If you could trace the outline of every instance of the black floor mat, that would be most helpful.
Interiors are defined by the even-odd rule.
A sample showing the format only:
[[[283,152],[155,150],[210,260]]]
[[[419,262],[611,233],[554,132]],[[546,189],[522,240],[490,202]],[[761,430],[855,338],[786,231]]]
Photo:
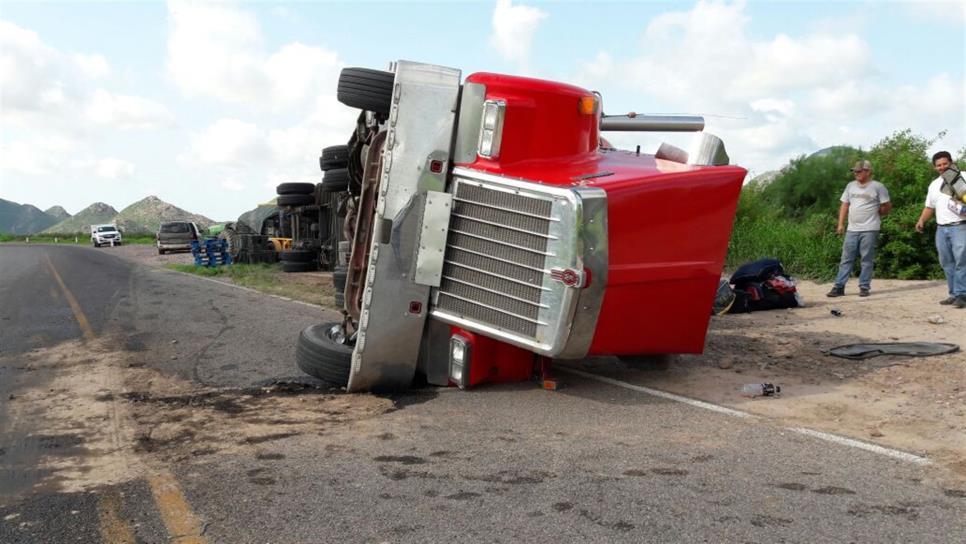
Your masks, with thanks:
[[[830,349],[824,352],[828,355],[856,360],[866,359],[883,355],[895,355],[919,357],[941,355],[955,352],[959,350],[959,346],[955,344],[928,342],[892,342],[890,343],[859,343],[840,346]]]

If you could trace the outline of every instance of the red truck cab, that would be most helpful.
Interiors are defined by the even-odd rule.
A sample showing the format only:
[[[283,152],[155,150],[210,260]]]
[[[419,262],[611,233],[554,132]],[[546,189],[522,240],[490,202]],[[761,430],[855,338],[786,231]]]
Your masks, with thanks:
[[[365,110],[348,146],[346,170],[356,178],[349,191],[348,244],[344,321],[307,328],[300,337],[298,366],[313,375],[345,383],[350,391],[406,388],[418,371],[431,383],[471,387],[484,383],[528,379],[554,359],[578,359],[592,355],[632,355],[701,352],[745,170],[730,165],[721,140],[702,132],[703,120],[693,117],[604,116],[598,93],[561,83],[489,73],[474,73],[463,81],[454,69],[400,61],[388,72],[346,68],[340,80],[339,100]],[[601,130],[697,131],[691,152],[670,148],[653,155],[602,146]]]

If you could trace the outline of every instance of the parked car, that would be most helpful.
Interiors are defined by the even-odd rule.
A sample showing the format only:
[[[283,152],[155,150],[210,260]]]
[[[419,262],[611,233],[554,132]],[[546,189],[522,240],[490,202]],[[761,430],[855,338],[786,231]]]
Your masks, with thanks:
[[[201,239],[201,232],[196,223],[183,221],[162,222],[156,235],[156,242],[159,255],[174,251],[191,251],[191,241]]]
[[[121,245],[122,241],[122,234],[114,224],[105,224],[101,225],[90,225],[91,241],[94,247],[99,247],[103,245]]]

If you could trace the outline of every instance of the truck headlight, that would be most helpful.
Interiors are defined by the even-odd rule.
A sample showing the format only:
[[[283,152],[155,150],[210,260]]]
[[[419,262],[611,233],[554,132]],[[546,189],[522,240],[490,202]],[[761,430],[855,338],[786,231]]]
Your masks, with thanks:
[[[499,157],[506,104],[505,100],[486,100],[484,104],[482,116],[482,124],[479,142],[478,151],[479,156],[490,159],[495,159]]]
[[[450,340],[449,375],[450,380],[462,389],[467,386],[469,378],[469,367],[471,352],[471,344],[468,338],[458,335],[453,335]]]

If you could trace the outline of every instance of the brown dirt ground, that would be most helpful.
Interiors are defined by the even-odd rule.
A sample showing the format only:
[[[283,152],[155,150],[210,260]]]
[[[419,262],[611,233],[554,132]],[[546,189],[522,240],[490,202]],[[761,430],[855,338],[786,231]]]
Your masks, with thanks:
[[[840,345],[859,342],[923,341],[953,343],[966,350],[966,310],[936,304],[946,293],[945,282],[925,281],[875,280],[872,297],[858,298],[856,286],[850,284],[845,297],[833,299],[824,297],[831,285],[800,281],[799,288],[808,306],[802,308],[712,317],[704,354],[675,357],[666,370],[647,371],[646,385],[774,418],[783,423],[831,432],[906,451],[923,454],[966,478],[966,351],[932,357],[883,356],[856,361],[825,355],[824,351]],[[750,399],[739,396],[740,387],[747,383],[774,383],[782,386],[781,396]],[[841,310],[841,318],[831,314],[832,309]]]
[[[834,346],[858,342],[926,341],[955,343],[966,349],[966,310],[936,304],[946,293],[945,281],[874,280],[872,297],[859,298],[853,280],[843,298],[830,299],[824,296],[831,285],[802,281],[798,287],[808,306],[802,308],[712,317],[704,354],[677,356],[666,369],[656,370],[648,367],[626,368],[628,380],[639,369],[649,370],[636,378],[637,383],[767,416],[783,423],[832,432],[927,456],[966,478],[966,350],[942,356],[920,358],[885,356],[855,362],[823,354]],[[189,254],[158,256],[152,246],[129,246],[111,249],[124,257],[152,266],[163,266],[170,262],[191,262]],[[779,397],[748,399],[739,395],[742,384],[766,382],[781,385],[783,392]],[[328,273],[280,274],[280,281],[330,287]],[[831,309],[840,309],[842,316],[831,315]],[[602,364],[616,364],[612,358]]]

